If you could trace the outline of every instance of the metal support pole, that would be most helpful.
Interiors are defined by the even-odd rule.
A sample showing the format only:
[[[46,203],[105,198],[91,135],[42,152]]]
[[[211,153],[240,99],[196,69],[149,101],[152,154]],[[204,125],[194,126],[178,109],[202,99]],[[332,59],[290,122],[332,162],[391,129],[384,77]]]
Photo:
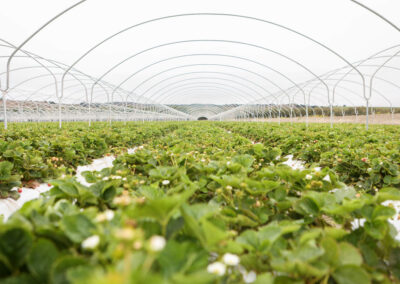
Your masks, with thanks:
[[[2,90],[2,96],[3,106],[4,122],[4,129],[8,129],[7,111],[6,101],[7,99],[7,90]]]
[[[11,62],[13,58],[19,50],[48,25],[50,24],[58,18],[77,6],[88,0],[82,0],[64,10],[48,21],[37,30],[31,35],[22,43],[16,48],[10,56],[7,62],[6,73],[7,73],[6,78],[6,83],[5,90],[3,90],[3,95],[9,89],[10,83],[10,70]],[[7,128],[7,118],[6,111],[4,114],[5,120],[4,125],[6,130]],[[5,102],[7,97],[3,97],[4,102]],[[4,107],[6,107],[5,103],[3,103]],[[60,124],[60,129],[61,127],[61,122]]]
[[[59,98],[58,101],[58,110],[59,126],[60,130],[62,127],[62,122],[61,111],[62,113],[61,106],[61,98]]]
[[[366,99],[366,130],[370,129],[369,128],[369,99]]]
[[[91,126],[91,101],[89,101],[88,104],[88,117],[89,115],[88,120],[88,124],[90,128]]]
[[[355,0],[349,0],[351,1],[362,7],[367,10],[374,14],[386,22],[398,31],[400,32],[400,28],[392,22],[390,21],[382,15],[372,9],[361,3]]]

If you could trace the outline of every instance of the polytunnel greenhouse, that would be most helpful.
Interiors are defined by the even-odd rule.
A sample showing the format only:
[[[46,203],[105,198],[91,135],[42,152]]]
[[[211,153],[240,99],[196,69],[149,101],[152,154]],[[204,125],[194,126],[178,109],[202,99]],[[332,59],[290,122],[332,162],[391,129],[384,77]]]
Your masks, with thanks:
[[[329,284],[400,283],[400,1],[392,0],[213,1],[43,0],[3,0],[0,6],[0,265],[0,284],[123,284],[127,283],[208,284],[254,283],[258,284],[313,283]]]

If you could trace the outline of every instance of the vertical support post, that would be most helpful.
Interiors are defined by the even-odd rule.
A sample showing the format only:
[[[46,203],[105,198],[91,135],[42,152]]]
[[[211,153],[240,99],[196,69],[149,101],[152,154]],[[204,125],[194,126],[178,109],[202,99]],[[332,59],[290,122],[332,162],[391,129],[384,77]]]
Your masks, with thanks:
[[[88,123],[89,127],[91,127],[91,103],[89,100],[88,105],[88,116],[89,114]]]
[[[370,100],[366,99],[366,130],[370,129],[369,128],[369,101]]]
[[[59,126],[60,130],[62,128],[62,124],[61,109],[61,98],[59,98],[58,103],[58,112]]]
[[[39,107],[38,103],[36,103],[36,107],[37,117],[37,123],[39,123],[40,118],[40,114]]]
[[[127,121],[127,111],[126,113],[127,106],[125,102],[124,107],[124,125],[126,125]]]
[[[308,128],[309,124],[309,115],[308,108],[308,104],[306,104],[306,128]]]
[[[280,126],[281,122],[281,104],[278,109],[278,123]]]
[[[306,96],[304,93],[304,99],[306,110],[306,128],[308,128],[309,124],[309,110],[310,98],[310,94],[308,94],[308,101],[306,100]]]
[[[3,106],[4,122],[4,129],[8,129],[8,125],[7,110],[6,99],[7,101],[7,91],[3,90],[2,93]]]
[[[108,113],[109,119],[109,125],[111,126],[112,125],[111,120],[111,103],[109,103],[109,109]]]

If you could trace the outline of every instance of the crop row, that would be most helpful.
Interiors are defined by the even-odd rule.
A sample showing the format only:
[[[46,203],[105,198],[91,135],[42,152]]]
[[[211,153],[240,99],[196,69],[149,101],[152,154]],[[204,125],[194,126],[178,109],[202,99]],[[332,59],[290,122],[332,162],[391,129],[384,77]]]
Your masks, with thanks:
[[[77,166],[89,163],[92,159],[101,157],[110,152],[115,152],[144,143],[146,139],[165,134],[172,127],[177,125],[161,126],[154,125],[143,131],[139,124],[116,124],[111,130],[106,123],[97,123],[90,128],[84,123],[76,123],[66,124],[62,131],[54,123],[43,123],[38,125],[32,124],[17,124],[9,130],[0,132],[0,198],[12,197],[16,200],[19,196],[18,192],[10,189],[20,186],[35,187],[38,183],[66,174],[73,173]]]
[[[317,164],[322,167],[328,167],[332,169],[340,176],[340,180],[348,185],[354,185],[360,190],[371,192],[376,191],[383,187],[390,186],[400,188],[400,129],[396,126],[372,126],[371,131],[367,131],[360,125],[338,125],[331,129],[324,125],[313,125],[307,128],[303,125],[299,124],[292,125],[288,124],[244,123],[219,123],[221,127],[244,136],[254,141],[263,143],[273,147],[277,147],[286,155],[291,154],[298,159],[305,161],[307,165]]]
[[[400,249],[396,230],[389,222],[396,210],[381,203],[390,200],[400,200],[400,191],[393,187],[380,187],[378,191],[358,190],[342,182],[343,176],[326,166],[321,167],[321,161],[304,159],[311,165],[305,170],[295,170],[283,164],[285,154],[291,153],[303,157],[283,142],[268,143],[276,130],[270,130],[266,137],[254,126],[254,133],[239,124],[221,123],[169,123],[161,125],[144,124],[139,128],[147,139],[135,138],[137,132],[120,127],[133,141],[147,141],[132,154],[119,152],[113,167],[97,172],[85,172],[85,177],[90,186],[80,184],[70,176],[51,181],[53,188],[43,198],[29,202],[0,227],[0,277],[3,283],[86,283],[285,283],[392,283],[400,280]],[[315,135],[310,132],[295,132],[293,127],[287,135]],[[364,219],[363,226],[356,226],[360,219]],[[253,140],[265,142],[255,144]]]

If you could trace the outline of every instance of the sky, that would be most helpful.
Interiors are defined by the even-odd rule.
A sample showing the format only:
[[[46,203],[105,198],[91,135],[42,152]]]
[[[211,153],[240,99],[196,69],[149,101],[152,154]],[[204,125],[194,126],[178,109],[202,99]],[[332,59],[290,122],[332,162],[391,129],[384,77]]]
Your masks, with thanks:
[[[275,94],[294,86],[293,82],[300,83],[352,62],[364,59],[380,51],[400,43],[400,33],[379,18],[348,0],[199,0],[148,0],[144,1],[122,0],[88,0],[52,23],[25,45],[24,49],[44,57],[70,65],[102,40],[126,28],[151,19],[180,14],[199,13],[233,14],[262,19],[270,23],[237,17],[211,15],[183,16],[155,21],[139,26],[121,34],[101,45],[74,66],[81,71],[96,78],[104,76],[104,80],[139,96],[147,97],[162,103],[243,103],[268,97],[265,101],[276,98]],[[0,38],[17,45],[21,43],[47,21],[63,10],[77,2],[69,0],[1,0],[0,19]],[[387,101],[400,107],[399,89],[381,79],[400,84],[398,71],[384,69],[379,74],[380,78],[374,85],[382,96],[374,92],[372,100],[376,105],[388,105]],[[354,73],[337,89],[336,104],[360,104],[364,103],[360,78]],[[400,26],[400,0],[359,0]],[[10,78],[11,85],[17,85],[31,76],[37,76],[46,72],[35,70],[15,71]],[[312,98],[313,104],[327,104],[327,93],[322,86],[316,86]],[[47,77],[20,85],[22,89],[30,91],[51,83]],[[6,57],[12,50],[2,47],[0,51],[0,74],[5,71]],[[83,100],[84,92],[70,83],[71,89],[70,99]],[[321,43],[331,51],[312,41],[271,23],[287,27]],[[12,62],[12,68],[27,66],[27,59],[15,58]],[[134,56],[108,74],[108,70],[129,56]],[[98,88],[95,100],[101,101],[108,99]],[[374,66],[361,69],[367,74],[373,74]],[[51,95],[52,87],[47,87],[40,92]],[[334,75],[326,80],[332,82],[341,76]],[[400,68],[400,60],[396,59],[391,63]],[[382,63],[384,59],[374,61],[374,64]],[[4,85],[4,75],[0,75],[1,81]],[[296,100],[301,101],[302,97],[297,95]],[[57,76],[61,76],[62,72],[58,71]]]

